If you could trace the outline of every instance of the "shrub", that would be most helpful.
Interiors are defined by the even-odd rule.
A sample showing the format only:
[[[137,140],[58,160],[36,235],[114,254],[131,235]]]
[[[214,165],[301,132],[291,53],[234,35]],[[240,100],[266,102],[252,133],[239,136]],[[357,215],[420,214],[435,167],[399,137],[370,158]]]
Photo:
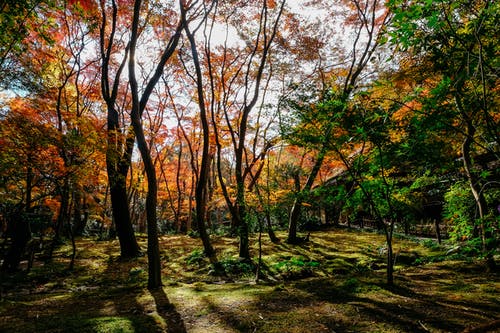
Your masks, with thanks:
[[[301,256],[299,257],[293,257],[289,259],[283,260],[273,265],[274,268],[286,279],[299,279],[305,277],[312,276],[315,268],[319,267],[319,262],[309,260]]]
[[[244,261],[239,260],[238,258],[228,257],[223,259],[218,263],[223,267],[223,268],[226,274],[231,275],[239,275],[237,276],[243,275],[250,274],[254,272],[254,265],[251,263]]]
[[[450,232],[450,239],[455,242],[467,239],[471,239],[477,236],[475,229],[476,227],[474,222],[476,217],[475,214],[475,202],[470,189],[466,182],[458,182],[451,186],[444,197],[445,201],[444,210],[444,217],[449,223],[451,227]]]
[[[195,249],[189,254],[185,260],[188,265],[196,265],[201,266],[205,259],[205,255],[203,250],[201,249]]]

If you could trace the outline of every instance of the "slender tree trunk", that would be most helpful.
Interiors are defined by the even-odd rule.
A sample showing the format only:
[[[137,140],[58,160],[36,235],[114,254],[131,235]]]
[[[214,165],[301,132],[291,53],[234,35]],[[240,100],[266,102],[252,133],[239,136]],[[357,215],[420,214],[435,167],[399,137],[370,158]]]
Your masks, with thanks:
[[[279,243],[279,240],[272,228],[271,217],[269,206],[270,200],[270,193],[269,186],[266,187],[267,202],[265,202],[258,185],[256,180],[255,182],[255,191],[257,195],[259,202],[261,206],[264,210],[264,219],[265,217],[267,231],[270,239],[274,243]],[[262,223],[259,217],[259,237],[261,236],[262,228]],[[267,180],[270,176],[269,169],[269,163],[267,163]]]
[[[69,265],[68,270],[71,271],[74,269],[74,265],[76,256],[76,247],[75,236],[73,232],[72,228],[70,224],[68,224],[68,231],[72,247],[72,252]]]
[[[139,20],[141,4],[141,0],[136,0],[134,4],[134,12],[131,30],[130,51],[130,57],[128,65],[130,86],[132,97],[131,121],[135,132],[138,146],[144,165],[147,178],[148,186],[146,201],[148,244],[147,252],[148,260],[148,289],[156,289],[162,287],[161,274],[161,269],[156,211],[157,207],[157,182],[155,166],[151,156],[151,153],[146,140],[141,119],[141,107],[138,92],[139,91],[135,73],[135,52],[138,36]]]
[[[209,151],[210,143],[210,132],[207,113],[205,105],[205,100],[203,92],[202,72],[197,48],[193,33],[190,31],[186,16],[186,8],[182,8],[182,19],[184,23],[184,30],[190,43],[194,66],[195,65],[197,90],[198,104],[200,111],[200,119],[202,127],[202,133],[203,137],[201,163],[197,180],[195,192],[196,206],[196,221],[198,229],[204,248],[205,254],[209,259],[212,264],[216,265],[218,262],[215,251],[211,244],[206,228],[207,196],[207,189],[210,167],[211,156]]]
[[[288,234],[287,243],[291,244],[295,244],[298,242],[297,233],[297,227],[301,212],[302,205],[303,201],[303,193],[308,193],[311,189],[323,163],[324,159],[326,155],[326,144],[323,144],[314,165],[302,190],[300,190],[300,181],[298,185],[299,191],[295,199],[290,213],[289,222],[289,227]],[[327,131],[326,135],[331,131]],[[297,179],[295,181],[297,184]]]
[[[371,194],[363,185],[360,178],[353,169],[353,165],[349,163],[344,154],[336,147],[333,148],[342,161],[347,169],[347,171],[352,178],[353,182],[357,182],[359,187],[368,203],[375,215],[376,223],[378,229],[383,231],[386,239],[387,251],[387,283],[390,287],[394,285],[394,259],[392,242],[394,227],[394,219],[387,226]],[[385,191],[384,196],[389,208],[390,214],[394,211],[391,203],[391,199],[389,185],[386,178],[381,155],[382,155],[382,149],[380,145],[376,145],[379,151],[381,162],[381,173],[384,183]]]
[[[394,284],[394,263],[393,248],[392,243],[393,229],[394,223],[392,220],[388,228],[384,222],[384,229],[386,237],[387,251],[387,285],[389,286],[393,286]]]
[[[471,145],[472,145],[475,129],[472,124],[468,120],[467,127],[467,134],[462,145],[463,164],[467,179],[477,207],[479,215],[480,225],[480,234],[482,243],[483,251],[486,251],[486,241],[487,233],[484,222],[484,218],[486,209],[486,202],[484,197],[480,189],[480,185],[478,181],[472,171]]]
[[[156,289],[162,286],[161,275],[161,269],[157,221],[157,184],[156,173],[152,159],[149,151],[140,120],[134,117],[133,122],[134,128],[137,134],[137,142],[146,171],[148,186],[146,201],[147,228],[148,242],[147,254],[148,258],[148,289]]]
[[[183,199],[185,194],[181,188],[181,181],[180,176],[181,166],[181,161],[183,150],[183,146],[180,135],[178,135],[179,145],[179,149],[177,157],[176,183],[177,191],[176,209],[177,213],[175,216],[175,220],[176,228],[177,232],[181,232],[183,227],[182,228],[182,223],[180,219],[181,209],[182,211],[182,205]],[[188,231],[186,224],[186,232]],[[185,190],[185,185],[184,188]]]
[[[487,214],[487,203],[481,190],[481,186],[479,181],[472,171],[473,165],[471,154],[472,145],[474,141],[476,130],[472,120],[467,113],[459,95],[455,95],[455,101],[457,108],[466,124],[465,137],[462,147],[462,155],[464,168],[470,188],[474,198],[479,215],[480,226],[480,234],[483,252],[487,254],[487,258],[488,266],[493,270],[496,266],[494,259],[490,250],[492,250],[488,244],[488,240],[491,236],[491,232],[487,229],[485,218]]]
[[[434,219],[435,228],[436,236],[439,245],[442,241],[440,229],[440,225],[438,219]],[[406,228],[406,225],[405,226]]]
[[[471,148],[475,132],[475,128],[470,119],[465,116],[464,117],[467,123],[467,127],[466,136],[462,145],[463,165],[469,184],[472,193],[478,210],[480,225],[479,223],[482,249],[486,256],[487,265],[490,270],[493,270],[497,267],[492,253],[493,246],[489,245],[488,239],[492,237],[491,233],[486,225],[486,221],[487,203],[481,190],[480,183],[472,171],[472,167]],[[458,103],[456,104],[460,105],[462,104]]]
[[[193,173],[191,177],[191,182],[189,190],[188,201],[188,214],[186,224],[186,231],[190,231],[192,229],[193,217],[193,199],[195,191],[195,178],[196,178]]]
[[[258,219],[259,226],[258,243],[258,260],[255,277],[255,282],[258,283],[261,277],[262,257],[262,231],[263,227],[262,222],[260,216]]]

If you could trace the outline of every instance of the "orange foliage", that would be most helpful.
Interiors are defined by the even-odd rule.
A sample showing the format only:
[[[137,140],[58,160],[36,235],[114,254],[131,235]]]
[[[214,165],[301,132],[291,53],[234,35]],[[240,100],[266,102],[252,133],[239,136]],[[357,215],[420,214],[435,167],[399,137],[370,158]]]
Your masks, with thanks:
[[[92,0],[69,0],[68,3],[71,6],[73,6],[81,8],[86,14],[90,13],[94,13],[98,10],[98,6],[96,1]]]
[[[396,123],[396,124],[400,126],[404,126],[408,124],[411,118],[415,115],[415,111],[419,111],[420,110],[422,106],[420,102],[413,100],[404,105],[399,109],[395,112],[393,113],[392,118]]]

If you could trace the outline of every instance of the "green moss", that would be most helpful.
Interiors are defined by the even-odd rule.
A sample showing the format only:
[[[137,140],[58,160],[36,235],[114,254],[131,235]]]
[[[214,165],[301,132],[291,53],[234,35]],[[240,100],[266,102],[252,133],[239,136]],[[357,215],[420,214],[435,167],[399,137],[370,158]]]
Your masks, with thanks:
[[[132,321],[128,318],[116,317],[102,317],[98,318],[92,318],[84,321],[82,326],[76,325],[75,329],[80,329],[80,333],[86,328],[91,329],[88,331],[97,332],[109,332],[118,333],[137,332]]]
[[[264,278],[253,284],[253,266],[248,269],[237,258],[237,242],[234,238],[216,237],[213,244],[229,274],[222,276],[209,275],[210,265],[202,255],[199,240],[177,235],[161,238],[164,296],[147,290],[147,257],[124,261],[119,260],[118,242],[95,242],[91,240],[79,240],[77,246],[82,255],[76,259],[75,270],[68,272],[68,248],[62,248],[51,264],[37,263],[29,274],[21,273],[3,276],[4,297],[0,305],[0,331],[15,332],[155,332],[168,330],[174,319],[190,332],[320,332],[324,331],[405,332],[423,330],[420,321],[431,331],[461,331],[468,325],[477,324],[498,314],[498,292],[500,288],[497,274],[485,274],[480,262],[446,255],[446,248],[406,238],[395,239],[394,250],[397,255],[397,269],[395,273],[395,287],[388,287],[385,282],[385,254],[380,251],[385,243],[383,235],[356,231],[332,230],[311,233],[309,242],[295,246],[286,243],[274,244],[263,237],[262,270]],[[255,236],[250,240],[253,262],[257,263],[258,245]],[[470,316],[470,309],[481,309],[481,316]],[[467,303],[467,309],[456,306],[457,302]],[[278,231],[278,237],[284,239],[286,234]]]

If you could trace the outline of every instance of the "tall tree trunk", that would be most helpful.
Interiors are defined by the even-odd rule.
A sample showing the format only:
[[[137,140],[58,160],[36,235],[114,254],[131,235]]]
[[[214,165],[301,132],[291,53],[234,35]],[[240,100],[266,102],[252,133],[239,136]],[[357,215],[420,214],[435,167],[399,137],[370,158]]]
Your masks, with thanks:
[[[125,149],[123,153],[116,148],[121,146],[117,141],[117,136],[119,136],[118,121],[118,114],[114,108],[110,109],[108,105],[108,139],[106,155],[106,161],[113,220],[120,246],[121,258],[133,258],[139,256],[141,252],[136,239],[132,223],[128,198],[126,182],[128,172],[131,161],[131,148],[135,140],[135,136],[129,135],[126,140]]]
[[[462,153],[464,169],[467,177],[468,182],[476,204],[479,215],[480,225],[480,235],[482,243],[483,251],[486,251],[486,230],[484,222],[484,218],[486,209],[486,202],[483,194],[480,189],[480,184],[473,173],[472,168],[471,147],[475,130],[474,126],[467,120],[467,131],[466,136],[462,145]]]
[[[489,240],[492,236],[486,225],[487,205],[486,200],[482,192],[479,180],[477,179],[472,170],[473,165],[471,155],[471,148],[474,138],[475,132],[475,128],[470,119],[465,115],[464,117],[467,124],[466,132],[466,136],[462,145],[463,164],[470,188],[474,198],[479,215],[479,220],[480,234],[483,253],[485,253],[488,267],[491,271],[496,268],[496,264],[492,254],[493,246],[489,245]],[[461,102],[456,104],[461,106]]]
[[[266,193],[267,199],[266,197],[267,202],[265,202],[260,190],[259,186],[255,180],[255,190],[258,199],[261,206],[264,210],[264,219],[265,217],[267,231],[271,242],[275,243],[279,243],[279,239],[274,232],[272,228],[270,208],[270,193],[269,186],[266,186]],[[259,243],[262,231],[262,222],[259,217]],[[271,178],[270,177],[269,167],[269,163],[267,163],[267,179]]]
[[[148,184],[146,203],[148,245],[147,249],[148,263],[148,289],[156,289],[162,286],[161,275],[161,268],[159,246],[157,220],[156,212],[157,206],[157,185],[156,172],[144,134],[140,120],[134,112],[132,121],[136,134],[138,146],[142,157],[146,172]]]
[[[117,24],[118,10],[116,2],[112,0],[112,15],[109,22],[106,7],[106,2],[100,1],[102,20],[100,28],[100,39],[99,43],[102,62],[101,71],[101,94],[106,102],[107,110],[107,138],[106,161],[107,173],[110,192],[113,222],[120,244],[121,258],[132,258],[140,255],[140,249],[133,230],[127,194],[126,181],[131,161],[132,152],[136,134],[129,130],[126,134],[127,138],[123,139],[120,127],[119,114],[115,107],[120,83],[120,78],[128,57],[128,46],[125,50],[125,54],[112,81],[110,75],[110,65],[115,42],[114,38]],[[109,28],[107,24],[111,23]]]
[[[210,167],[210,162],[212,158],[209,151],[210,145],[210,132],[203,90],[202,72],[196,43],[193,33],[190,31],[186,16],[186,10],[188,9],[181,6],[182,15],[182,19],[184,23],[184,30],[190,43],[192,55],[196,73],[196,80],[198,103],[200,111],[200,119],[202,127],[202,135],[203,137],[201,163],[198,174],[195,192],[196,206],[196,221],[198,229],[204,248],[205,254],[213,265],[218,265],[218,262],[215,251],[211,244],[209,236],[206,229],[207,195],[207,189]]]
[[[487,204],[481,189],[480,181],[477,178],[472,171],[473,165],[471,154],[472,146],[476,130],[472,120],[466,110],[458,93],[455,97],[455,103],[462,117],[466,124],[465,134],[465,138],[461,148],[462,148],[462,155],[464,168],[470,188],[474,198],[479,215],[480,226],[480,234],[482,245],[482,249],[487,257],[487,263],[490,269],[495,269],[496,265],[492,253],[492,247],[487,240],[492,236],[486,225],[485,219],[487,214]]]
[[[181,161],[183,150],[183,146],[180,135],[178,133],[179,147],[177,158],[176,182],[177,193],[176,206],[175,223],[177,232],[181,232],[183,228],[182,223],[180,216],[182,208],[182,204],[185,194],[181,187],[181,179],[180,175],[181,169]],[[187,226],[185,231],[188,232]],[[185,190],[185,185],[184,188]]]
[[[165,65],[176,49],[183,27],[182,21],[178,24],[175,34],[171,37],[162,53],[153,75],[149,80],[144,88],[140,100],[139,97],[139,89],[135,71],[136,69],[136,51],[137,41],[139,37],[139,22],[142,0],[135,0],[134,5],[129,48],[129,54],[128,69],[130,90],[132,98],[131,119],[139,150],[144,164],[148,185],[146,200],[147,232],[148,234],[148,289],[155,289],[160,288],[162,284],[161,279],[161,268],[158,236],[157,215],[157,180],[155,167],[145,135],[141,118],[154,88],[163,74]]]
[[[131,121],[135,132],[138,146],[144,165],[147,177],[148,187],[146,201],[147,228],[148,240],[147,257],[148,255],[148,289],[157,289],[162,286],[161,275],[161,269],[156,211],[157,207],[157,182],[155,166],[145,136],[141,119],[142,111],[146,104],[141,108],[141,101],[139,99],[139,92],[137,80],[135,74],[135,54],[138,35],[141,0],[136,0],[134,4],[134,12],[131,30],[130,49],[130,56],[128,65],[130,85],[132,97]]]

